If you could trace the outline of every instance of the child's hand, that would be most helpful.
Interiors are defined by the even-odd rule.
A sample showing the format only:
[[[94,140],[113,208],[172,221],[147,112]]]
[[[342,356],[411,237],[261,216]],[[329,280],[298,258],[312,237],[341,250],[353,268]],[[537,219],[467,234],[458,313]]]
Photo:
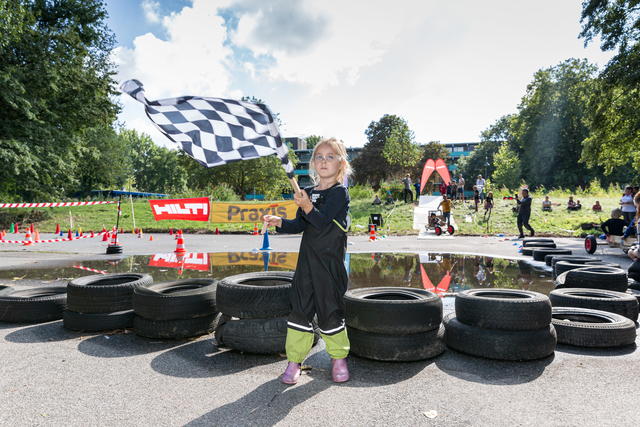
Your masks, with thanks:
[[[277,216],[270,215],[266,215],[264,216],[263,217],[263,224],[267,226],[267,227],[271,226],[280,227],[282,226],[282,218]]]
[[[313,208],[313,205],[310,200],[306,192],[305,191],[301,191],[301,195],[294,194],[294,200],[297,206],[304,210],[304,212],[308,214]]]

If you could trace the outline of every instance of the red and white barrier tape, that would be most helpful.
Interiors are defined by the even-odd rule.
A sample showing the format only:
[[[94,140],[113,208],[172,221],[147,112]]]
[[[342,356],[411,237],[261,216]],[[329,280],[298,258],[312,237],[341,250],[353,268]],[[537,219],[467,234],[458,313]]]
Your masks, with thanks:
[[[92,272],[103,274],[110,274],[106,271],[104,271],[90,268],[82,266],[74,266],[72,267],[76,268]]]
[[[53,207],[78,206],[92,205],[107,204],[117,203],[117,201],[98,201],[94,202],[75,202],[53,203],[0,203],[0,208],[30,208]]]
[[[0,240],[0,243],[17,243],[21,244],[32,243],[42,243],[59,242],[77,240],[91,237],[91,235],[82,235],[84,236],[73,237],[69,239],[69,238],[60,239],[38,240],[29,241],[27,240],[22,241]],[[98,237],[106,233],[105,232],[101,232],[93,235],[93,237]]]

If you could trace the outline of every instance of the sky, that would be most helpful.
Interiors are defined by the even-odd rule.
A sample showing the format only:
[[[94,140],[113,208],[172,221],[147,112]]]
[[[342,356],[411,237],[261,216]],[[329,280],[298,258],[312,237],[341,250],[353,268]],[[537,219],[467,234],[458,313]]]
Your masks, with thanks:
[[[263,100],[284,124],[280,130],[283,137],[333,136],[343,141],[347,147],[362,147],[367,141],[365,132],[370,123],[389,113],[404,118],[420,144],[435,141],[447,143],[480,141],[480,133],[506,114],[515,113],[536,71],[556,65],[570,58],[585,58],[603,68],[614,53],[601,51],[598,39],[586,47],[579,37],[582,0],[394,0],[128,0],[107,0],[108,24],[118,40],[112,53],[119,83],[134,78],[142,82],[149,100],[189,95],[240,99],[243,95]],[[170,147],[174,144],[155,129],[144,113],[143,105],[125,95],[118,98],[123,108],[118,118],[125,126],[149,134],[157,144]]]

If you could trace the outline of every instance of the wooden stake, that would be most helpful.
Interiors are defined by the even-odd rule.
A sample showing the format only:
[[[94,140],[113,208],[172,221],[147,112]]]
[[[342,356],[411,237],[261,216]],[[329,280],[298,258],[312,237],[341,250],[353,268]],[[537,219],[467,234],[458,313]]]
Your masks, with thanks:
[[[295,178],[291,178],[290,181],[293,189],[296,194],[296,195],[301,196],[301,191]]]
[[[130,199],[132,211],[133,226],[134,230],[136,228],[135,221],[135,217],[133,204],[132,200],[132,196],[130,193]]]

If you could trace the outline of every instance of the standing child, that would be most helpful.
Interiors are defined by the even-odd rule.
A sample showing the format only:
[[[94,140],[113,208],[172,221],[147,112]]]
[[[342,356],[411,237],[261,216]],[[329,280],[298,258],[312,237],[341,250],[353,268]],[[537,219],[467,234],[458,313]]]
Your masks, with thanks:
[[[477,186],[475,184],[473,187],[474,193],[475,211],[476,212],[478,212],[478,206],[480,199],[480,194]]]
[[[343,298],[348,286],[348,275],[344,262],[347,246],[347,231],[350,223],[348,213],[350,201],[348,189],[341,184],[351,171],[344,145],[333,138],[325,138],[318,143],[314,149],[310,164],[313,183],[317,185],[303,189],[300,196],[294,195],[295,204],[299,207],[295,219],[290,220],[266,214],[262,220],[269,226],[276,226],[276,231],[284,233],[303,233],[296,270],[292,281],[291,296],[292,311],[289,316],[286,343],[286,352],[289,363],[282,377],[282,381],[287,384],[296,384],[300,376],[301,364],[312,347],[314,337],[312,319],[317,314],[318,323],[327,351],[332,359],[332,376],[334,382],[346,382],[349,378],[346,360],[350,347],[345,326],[345,304]]]

